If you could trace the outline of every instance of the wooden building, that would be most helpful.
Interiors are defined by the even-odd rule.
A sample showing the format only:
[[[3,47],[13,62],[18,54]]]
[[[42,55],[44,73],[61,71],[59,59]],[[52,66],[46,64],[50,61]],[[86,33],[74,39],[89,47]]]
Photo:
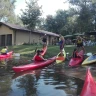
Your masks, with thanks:
[[[6,46],[13,45],[20,45],[24,43],[34,44],[37,43],[42,43],[42,40],[40,38],[45,34],[46,34],[48,39],[48,43],[51,44],[54,42],[52,41],[57,41],[59,36],[59,35],[54,33],[42,30],[33,30],[35,31],[29,30],[27,29],[18,25],[11,24],[2,22],[0,22],[0,46],[3,46],[8,45]]]

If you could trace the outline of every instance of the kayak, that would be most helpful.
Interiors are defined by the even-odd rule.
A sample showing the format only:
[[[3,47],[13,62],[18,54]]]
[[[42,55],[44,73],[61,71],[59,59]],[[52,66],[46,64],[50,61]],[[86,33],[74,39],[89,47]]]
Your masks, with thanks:
[[[96,62],[96,54],[94,54],[90,56],[85,59],[82,64],[83,65],[91,64]]]
[[[28,70],[34,70],[42,68],[47,66],[51,64],[56,60],[56,56],[53,57],[47,60],[39,62],[38,61],[34,61],[33,63],[25,65],[19,66],[15,66],[12,68],[14,71],[16,73]]]
[[[43,53],[42,51],[41,55],[44,56],[47,50],[47,46],[43,48],[42,49]],[[32,60],[34,60],[36,55],[38,54],[35,54]]]
[[[84,58],[84,51],[82,49],[78,54],[81,56],[77,58],[71,58],[69,62],[69,66],[73,67],[78,66],[81,64]]]
[[[80,96],[96,96],[96,84],[90,72],[90,69],[88,69],[86,75],[85,80],[82,91],[81,92]]]
[[[43,56],[44,56],[47,50],[47,46],[42,49],[44,51],[40,54]]]
[[[12,57],[13,53],[13,51],[8,52],[6,55],[0,55],[0,60],[5,59]]]
[[[60,51],[56,57],[56,61],[57,65],[59,63],[61,63],[65,60],[66,56],[65,50],[63,48],[63,56],[60,56]]]

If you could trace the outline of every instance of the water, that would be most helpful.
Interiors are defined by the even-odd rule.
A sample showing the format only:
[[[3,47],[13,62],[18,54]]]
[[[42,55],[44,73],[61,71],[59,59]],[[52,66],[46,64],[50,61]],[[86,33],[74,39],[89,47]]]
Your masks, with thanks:
[[[68,68],[67,63],[68,65],[68,61],[64,63],[58,65],[54,63],[49,66],[42,69],[35,70],[31,70],[19,73],[20,74],[15,74],[11,69],[13,65],[20,65],[31,63],[30,59],[28,58],[23,58],[19,59],[12,59],[8,61],[7,62],[6,67],[1,67],[0,70],[0,96],[79,96],[81,92],[84,82],[85,72],[86,74],[86,68],[79,67],[77,68]],[[92,70],[92,73],[96,72],[94,71],[96,70]]]

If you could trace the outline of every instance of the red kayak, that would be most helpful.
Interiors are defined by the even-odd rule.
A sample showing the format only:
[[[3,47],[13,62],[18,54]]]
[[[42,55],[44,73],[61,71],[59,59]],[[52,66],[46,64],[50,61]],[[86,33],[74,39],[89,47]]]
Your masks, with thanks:
[[[96,84],[90,72],[90,69],[87,70],[87,71],[85,80],[83,88],[81,92],[80,96],[96,96]]]
[[[56,60],[56,56],[53,57],[45,61],[38,62],[36,61],[30,64],[19,66],[16,67],[16,66],[11,69],[15,70],[13,71],[17,73],[22,71],[31,70],[39,69],[47,66],[51,64]]]
[[[5,59],[12,57],[13,53],[13,51],[8,52],[6,55],[0,55],[0,60]]]
[[[47,50],[47,46],[42,49],[43,53],[42,51],[41,55],[44,56]],[[32,60],[34,60],[34,59],[37,54],[35,54]]]
[[[80,65],[84,58],[84,51],[82,49],[78,54],[81,56],[76,58],[71,58],[71,60],[69,62],[69,66],[73,67],[78,66]]]
[[[43,56],[44,56],[47,50],[47,46],[42,49],[44,51],[40,54]]]

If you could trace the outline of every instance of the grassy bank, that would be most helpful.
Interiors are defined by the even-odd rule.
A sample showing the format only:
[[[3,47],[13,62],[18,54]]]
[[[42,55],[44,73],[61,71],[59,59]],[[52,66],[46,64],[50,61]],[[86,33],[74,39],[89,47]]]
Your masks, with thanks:
[[[9,46],[9,51],[13,50],[15,54],[16,53],[19,53],[23,56],[33,57],[35,53],[36,52],[34,52],[36,48],[41,49],[42,48],[41,44],[40,46],[34,45],[20,45],[16,46]],[[45,56],[47,58],[51,58],[49,57],[56,56],[58,54],[59,50],[59,46],[48,46],[48,48],[47,52]],[[91,52],[94,54],[96,51],[96,46],[87,46],[85,47],[86,53]],[[65,48],[66,54],[67,52],[71,55],[73,50],[75,46],[71,45],[66,45]]]

